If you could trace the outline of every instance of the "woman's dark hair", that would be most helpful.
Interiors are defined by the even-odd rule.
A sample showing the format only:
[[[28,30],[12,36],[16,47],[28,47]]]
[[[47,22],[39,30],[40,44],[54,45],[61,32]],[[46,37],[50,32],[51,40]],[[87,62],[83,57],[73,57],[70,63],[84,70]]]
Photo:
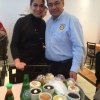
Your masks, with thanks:
[[[30,5],[33,5],[31,4],[35,1],[34,0],[30,0]],[[43,0],[44,5],[45,4],[45,0]]]

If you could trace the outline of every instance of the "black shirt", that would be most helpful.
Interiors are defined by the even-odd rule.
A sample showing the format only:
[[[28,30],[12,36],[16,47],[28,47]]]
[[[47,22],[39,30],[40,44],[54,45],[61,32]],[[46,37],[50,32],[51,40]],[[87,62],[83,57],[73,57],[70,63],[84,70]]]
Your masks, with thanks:
[[[43,46],[45,34],[45,31],[46,25],[44,21],[42,19],[38,18],[37,18],[31,14],[28,15],[24,17],[20,18],[19,18],[15,25],[13,32],[13,34],[11,44],[11,51],[13,59],[19,58],[23,61],[30,64],[29,62],[33,62],[38,61],[43,57],[43,51],[44,53]]]

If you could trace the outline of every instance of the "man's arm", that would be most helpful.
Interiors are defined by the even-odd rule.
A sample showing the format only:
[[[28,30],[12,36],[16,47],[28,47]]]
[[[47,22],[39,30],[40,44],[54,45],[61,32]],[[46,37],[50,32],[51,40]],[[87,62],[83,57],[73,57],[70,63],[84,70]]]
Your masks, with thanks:
[[[85,50],[84,47],[83,33],[82,28],[78,20],[79,19],[77,19],[74,17],[73,16],[70,22],[70,39],[72,43],[72,47],[73,59],[71,68],[70,73],[70,77],[77,79],[77,73],[79,69],[82,64],[84,57]]]

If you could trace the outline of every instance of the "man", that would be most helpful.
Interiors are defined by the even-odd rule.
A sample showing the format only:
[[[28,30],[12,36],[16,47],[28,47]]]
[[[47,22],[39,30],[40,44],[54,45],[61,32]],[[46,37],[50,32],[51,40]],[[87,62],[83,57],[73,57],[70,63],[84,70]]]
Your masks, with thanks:
[[[61,74],[62,74],[67,78],[71,77],[72,78],[77,79],[77,73],[82,63],[84,54],[83,34],[81,26],[77,18],[69,14],[64,11],[64,0],[47,0],[47,4],[49,11],[51,15],[51,18],[47,21],[46,32],[46,40],[45,38],[46,47],[45,56],[47,60],[48,64],[52,65],[51,66],[51,71],[54,75]]]
[[[100,50],[98,53],[97,51],[96,58],[96,68],[95,66],[96,73],[95,74],[97,79],[96,82],[96,87],[99,88],[100,88]]]

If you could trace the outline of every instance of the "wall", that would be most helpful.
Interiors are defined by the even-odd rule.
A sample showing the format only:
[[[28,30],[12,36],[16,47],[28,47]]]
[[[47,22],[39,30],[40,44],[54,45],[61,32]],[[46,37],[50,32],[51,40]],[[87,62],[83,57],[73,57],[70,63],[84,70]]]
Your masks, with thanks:
[[[84,33],[84,37],[85,43],[88,41],[94,42],[98,43],[100,39],[100,8],[99,3],[100,5],[100,0],[65,0],[66,2],[65,7],[68,12],[73,14],[78,17],[82,25]]]
[[[100,8],[99,3],[100,5],[100,0],[65,0],[65,10],[70,13],[78,17],[83,28],[84,36],[85,44],[88,41],[94,42],[98,43],[98,42],[100,39],[100,10],[99,10]],[[7,31],[9,39],[9,45],[11,40],[11,39],[14,25],[16,21],[20,16],[19,14],[23,13],[27,13],[29,9],[29,4],[30,0],[8,0],[10,1],[6,0],[0,0],[0,20],[4,25]],[[8,49],[9,61],[12,62],[12,60],[9,47],[8,45]],[[48,19],[48,16],[51,16],[49,15],[45,18]]]

